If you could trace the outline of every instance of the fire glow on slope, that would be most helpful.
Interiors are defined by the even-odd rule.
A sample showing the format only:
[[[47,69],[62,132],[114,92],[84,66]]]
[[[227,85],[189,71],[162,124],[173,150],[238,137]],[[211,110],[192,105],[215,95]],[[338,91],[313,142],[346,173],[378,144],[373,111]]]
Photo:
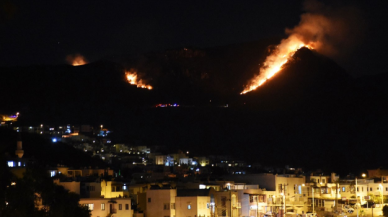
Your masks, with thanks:
[[[84,56],[83,56],[79,54],[74,54],[76,55],[68,55],[66,59],[67,59],[67,60],[71,65],[76,66],[84,65],[88,63]]]
[[[252,79],[245,87],[243,91],[239,94],[244,94],[248,92],[252,91],[256,89],[281,70],[282,67],[295,52],[299,49],[303,47],[308,47],[306,48],[312,49],[313,48],[312,44],[305,44],[297,37],[292,34],[289,38],[282,40],[280,44],[279,44],[274,52],[267,57],[263,65],[260,69],[260,74]]]
[[[151,85],[147,85],[143,83],[142,79],[139,79],[137,74],[138,73],[134,72],[127,71],[125,72],[126,78],[128,82],[129,83],[133,85],[135,85],[139,88],[145,88],[151,90],[152,88],[152,86]]]

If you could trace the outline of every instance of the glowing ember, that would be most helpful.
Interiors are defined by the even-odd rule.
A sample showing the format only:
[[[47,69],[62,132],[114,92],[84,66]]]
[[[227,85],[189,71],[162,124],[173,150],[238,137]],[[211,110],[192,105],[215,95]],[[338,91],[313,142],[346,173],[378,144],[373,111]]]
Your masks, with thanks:
[[[136,72],[127,71],[125,72],[126,78],[128,82],[129,83],[133,85],[136,85],[138,89],[139,88],[142,88],[151,90],[152,88],[152,86],[151,85],[147,85],[143,83],[143,80],[138,78],[138,76]]]
[[[299,49],[303,47],[308,47],[306,48],[312,49],[312,45],[307,45],[301,41],[297,36],[291,35],[290,37],[281,41],[280,45],[278,45],[275,51],[270,55],[266,59],[263,66],[260,69],[260,74],[251,80],[245,88],[240,94],[244,94],[251,91],[256,89],[281,70],[282,67],[295,52]]]
[[[74,55],[68,55],[66,59],[68,63],[74,66],[78,66],[87,64],[88,63],[86,59],[81,55],[80,54],[76,54]]]

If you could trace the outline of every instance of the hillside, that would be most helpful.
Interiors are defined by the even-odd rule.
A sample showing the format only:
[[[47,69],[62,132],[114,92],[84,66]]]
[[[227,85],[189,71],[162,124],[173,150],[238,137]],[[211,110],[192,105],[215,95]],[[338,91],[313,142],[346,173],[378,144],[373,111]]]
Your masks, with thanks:
[[[41,66],[2,69],[2,75],[8,82],[3,83],[0,89],[3,93],[2,105],[1,109],[5,111],[21,111],[20,124],[35,124],[46,123],[103,124],[114,130],[115,142],[125,142],[148,145],[164,145],[168,147],[188,150],[195,155],[220,154],[231,154],[247,160],[257,161],[264,165],[279,165],[290,164],[303,167],[337,170],[339,164],[346,170],[371,168],[385,165],[384,154],[387,148],[383,145],[387,138],[388,120],[386,113],[388,106],[387,83],[386,74],[354,79],[347,75],[346,71],[333,61],[313,51],[306,49],[299,50],[277,75],[256,90],[241,96],[243,85],[256,74],[267,53],[267,48],[274,40],[264,41],[206,49],[184,48],[128,57],[111,57],[99,62],[77,67],[67,66]],[[138,89],[125,82],[124,71],[131,68],[136,69],[143,78],[153,86],[153,90]],[[158,103],[177,103],[182,105],[178,108],[154,108]]]

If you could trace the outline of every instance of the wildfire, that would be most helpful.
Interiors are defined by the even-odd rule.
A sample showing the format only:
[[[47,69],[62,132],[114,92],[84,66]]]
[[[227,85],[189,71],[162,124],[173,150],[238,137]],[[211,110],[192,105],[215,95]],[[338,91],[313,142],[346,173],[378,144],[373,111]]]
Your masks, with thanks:
[[[289,38],[282,40],[273,53],[267,57],[263,65],[260,69],[260,74],[252,79],[245,88],[240,94],[244,94],[251,91],[255,90],[269,79],[279,72],[284,64],[287,63],[288,59],[293,56],[296,51],[301,48],[304,47],[311,49],[313,48],[312,44],[307,45],[301,41],[297,36],[291,35]]]
[[[88,63],[86,59],[81,55],[80,54],[76,54],[74,55],[68,55],[66,59],[68,63],[74,66],[78,66],[87,64]]]
[[[125,72],[126,78],[128,82],[129,83],[133,85],[136,85],[138,89],[139,88],[142,88],[151,90],[153,86],[144,84],[142,79],[139,79],[137,74],[138,73],[134,72],[127,71]]]

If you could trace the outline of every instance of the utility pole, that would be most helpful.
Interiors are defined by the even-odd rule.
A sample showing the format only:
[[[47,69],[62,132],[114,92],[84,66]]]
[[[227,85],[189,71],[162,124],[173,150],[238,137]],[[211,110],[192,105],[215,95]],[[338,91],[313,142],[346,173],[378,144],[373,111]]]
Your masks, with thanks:
[[[355,191],[356,197],[356,204],[358,204],[358,200],[357,193],[358,189],[357,182],[357,176],[355,180],[356,187]],[[357,207],[357,217],[359,217],[359,210]]]
[[[312,185],[312,202],[313,216],[314,214],[314,208],[315,204],[314,199],[314,188]]]

